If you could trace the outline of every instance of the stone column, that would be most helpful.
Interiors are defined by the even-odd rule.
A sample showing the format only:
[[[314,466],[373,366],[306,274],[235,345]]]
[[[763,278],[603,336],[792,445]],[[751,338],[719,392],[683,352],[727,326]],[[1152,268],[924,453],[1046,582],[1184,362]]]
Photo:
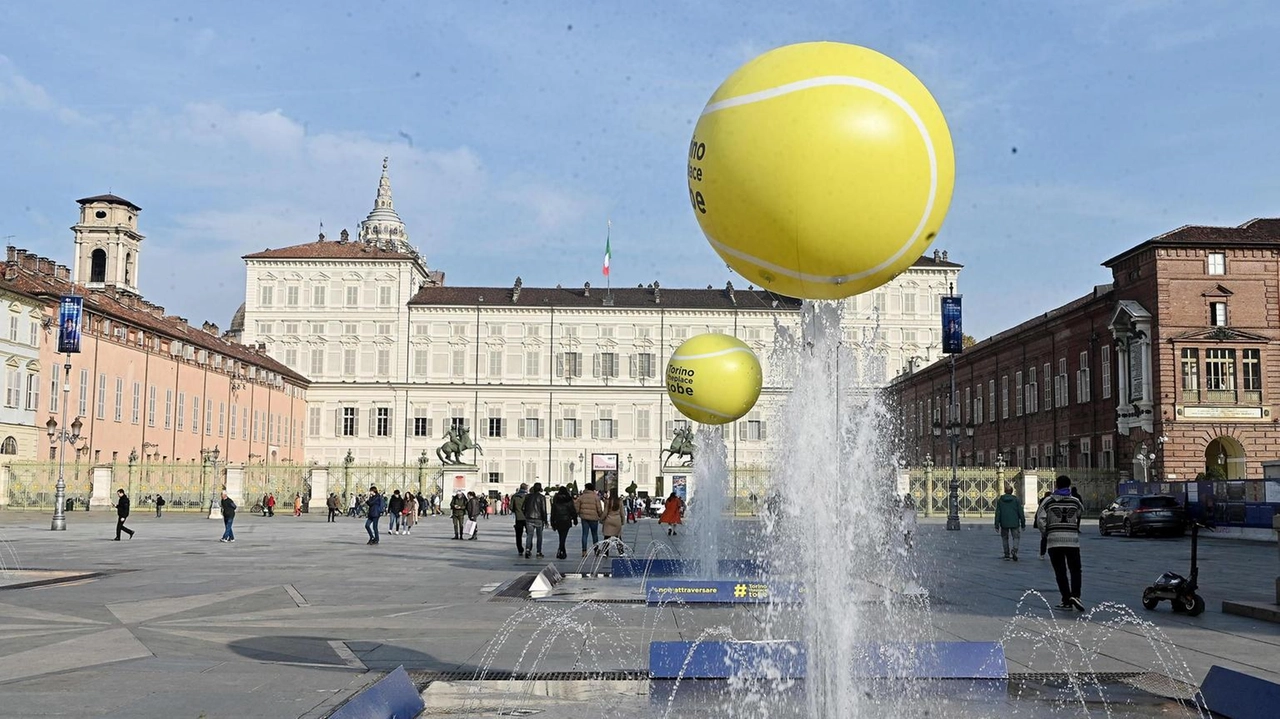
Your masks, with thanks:
[[[236,503],[238,507],[247,503],[251,504],[244,495],[245,487],[245,477],[246,471],[244,465],[230,466],[226,466],[226,490],[230,498]]]
[[[90,508],[110,508],[114,506],[113,470],[113,466],[108,464],[92,466]]]
[[[1024,472],[1023,477],[1023,486],[1024,512],[1028,514],[1028,524],[1031,524],[1031,517],[1038,508],[1039,503],[1038,484],[1038,475],[1033,472]]]
[[[308,512],[323,512],[327,515],[327,500],[330,492],[329,483],[329,467],[316,466],[311,469],[311,493],[308,504]]]
[[[9,497],[8,490],[11,480],[12,467],[6,464],[0,471],[0,508],[6,508],[9,504]]]

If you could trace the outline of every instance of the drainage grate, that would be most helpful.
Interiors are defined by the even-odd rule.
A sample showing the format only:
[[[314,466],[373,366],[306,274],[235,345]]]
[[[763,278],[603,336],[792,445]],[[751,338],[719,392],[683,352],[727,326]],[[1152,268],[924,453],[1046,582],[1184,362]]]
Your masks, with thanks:
[[[482,671],[410,671],[409,675],[416,683],[421,684],[439,681],[626,681],[647,680],[649,676],[647,671],[629,670],[595,672],[581,671],[547,672],[516,672],[496,670]]]

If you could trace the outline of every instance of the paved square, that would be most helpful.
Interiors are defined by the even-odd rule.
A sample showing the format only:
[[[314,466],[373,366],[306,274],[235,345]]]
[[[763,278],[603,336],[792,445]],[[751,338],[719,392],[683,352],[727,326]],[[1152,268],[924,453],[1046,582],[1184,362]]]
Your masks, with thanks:
[[[758,634],[759,610],[751,607],[650,607],[605,603],[586,611],[564,604],[495,599],[493,589],[547,563],[516,558],[510,518],[482,520],[478,541],[452,541],[449,520],[429,517],[409,536],[384,536],[379,547],[366,547],[363,520],[341,519],[332,525],[318,515],[236,518],[236,544],[219,544],[222,522],[190,515],[138,516],[131,522],[137,537],[112,542],[114,522],[109,512],[72,513],[66,532],[52,533],[42,512],[0,512],[0,552],[7,570],[97,575],[31,586],[16,572],[0,579],[0,717],[319,717],[379,672],[403,664],[410,670],[471,673],[484,666],[497,671],[643,670],[649,640],[695,639],[710,627],[724,626],[743,639]],[[1095,671],[1185,673],[1197,682],[1214,663],[1280,682],[1280,626],[1219,612],[1222,599],[1269,602],[1278,564],[1275,545],[1209,538],[1202,541],[1201,580],[1210,610],[1196,618],[1140,609],[1140,590],[1164,570],[1186,570],[1190,540],[1084,537],[1085,601],[1125,603],[1161,630],[1177,648],[1177,659],[1160,658],[1140,626],[1103,621],[1120,615],[1100,610],[1088,623],[1072,615],[1056,617],[1035,600],[1017,609],[1027,588],[1054,597],[1052,570],[1031,551],[1018,563],[1000,561],[1000,540],[986,520],[971,520],[961,532],[945,532],[940,524],[924,522],[916,549],[922,580],[932,595],[931,611],[920,610],[921,634],[940,640],[1006,640],[1011,672],[1046,672],[1090,668]],[[651,519],[627,526],[624,538],[638,548],[669,539]],[[734,545],[761,540],[754,519],[734,521]],[[548,625],[558,626],[564,639],[528,649],[531,632]],[[1085,650],[1051,651],[1041,641],[1047,633],[1081,644]],[[578,535],[570,533],[570,556],[577,555]],[[563,572],[577,569],[577,558],[559,564]],[[604,632],[607,642],[578,641]]]

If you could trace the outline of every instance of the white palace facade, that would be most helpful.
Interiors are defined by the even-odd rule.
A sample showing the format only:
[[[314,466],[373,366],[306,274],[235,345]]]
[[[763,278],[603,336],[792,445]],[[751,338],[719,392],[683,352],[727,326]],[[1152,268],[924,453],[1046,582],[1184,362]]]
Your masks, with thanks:
[[[616,454],[620,482],[651,493],[660,489],[661,457],[682,419],[666,396],[661,379],[667,356],[686,338],[705,331],[737,335],[756,350],[770,378],[769,357],[777,325],[798,326],[800,303],[753,288],[668,289],[656,283],[633,288],[524,287],[519,277],[505,286],[449,287],[412,246],[393,204],[385,161],[374,207],[355,240],[346,235],[246,255],[246,302],[232,323],[232,334],[310,379],[304,446],[308,462],[339,467],[348,455],[358,464],[416,464],[424,450],[436,466],[435,450],[449,426],[466,425],[484,453],[466,453],[479,469],[479,489],[511,492],[522,482],[552,484],[587,481],[593,454]],[[860,374],[869,386],[881,387],[914,361],[929,364],[941,354],[939,297],[955,285],[961,267],[935,252],[877,291],[847,301],[844,316],[846,337],[857,342],[876,331],[884,353]],[[768,453],[770,412],[785,389],[767,381],[757,409],[727,429],[730,458],[741,469],[763,469]]]

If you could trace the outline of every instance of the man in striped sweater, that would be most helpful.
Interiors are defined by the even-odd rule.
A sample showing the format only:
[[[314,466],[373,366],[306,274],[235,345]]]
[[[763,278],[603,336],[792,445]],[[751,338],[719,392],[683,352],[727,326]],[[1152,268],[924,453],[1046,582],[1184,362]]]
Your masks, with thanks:
[[[1069,611],[1073,609],[1084,611],[1084,606],[1080,598],[1081,586],[1080,525],[1084,508],[1080,499],[1071,494],[1071,479],[1064,475],[1056,478],[1056,489],[1050,496],[1042,501],[1037,511],[1037,522],[1045,539],[1048,555],[1051,561],[1062,600],[1056,608]]]

